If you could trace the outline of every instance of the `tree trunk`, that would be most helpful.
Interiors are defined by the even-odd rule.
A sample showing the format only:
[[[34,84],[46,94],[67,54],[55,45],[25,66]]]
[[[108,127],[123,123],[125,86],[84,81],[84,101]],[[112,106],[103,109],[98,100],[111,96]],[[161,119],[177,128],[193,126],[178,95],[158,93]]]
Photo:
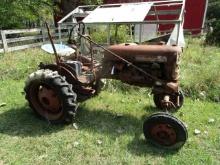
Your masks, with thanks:
[[[54,15],[55,23],[56,23],[70,12],[76,8],[77,6],[82,5],[84,4],[79,0],[64,0],[58,1],[60,0],[54,0],[54,3],[56,7],[57,5],[57,9],[55,11]]]
[[[64,16],[66,15],[77,7],[78,6],[83,4],[79,1],[81,0],[61,0],[60,9],[61,7],[62,13]]]

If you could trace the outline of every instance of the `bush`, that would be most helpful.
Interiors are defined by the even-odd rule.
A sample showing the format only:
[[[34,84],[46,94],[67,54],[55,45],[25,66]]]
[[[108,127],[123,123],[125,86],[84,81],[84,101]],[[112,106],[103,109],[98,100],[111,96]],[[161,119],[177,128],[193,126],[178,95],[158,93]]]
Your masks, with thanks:
[[[216,20],[218,21],[215,21],[212,25],[213,30],[209,31],[207,34],[206,39],[206,43],[209,44],[215,44],[219,45],[220,43],[220,20]]]
[[[207,20],[212,23],[209,23],[209,28],[213,30],[211,30],[209,31],[206,38],[206,43],[211,44],[219,45],[220,43],[220,1],[218,0],[210,0],[209,3],[207,15]]]

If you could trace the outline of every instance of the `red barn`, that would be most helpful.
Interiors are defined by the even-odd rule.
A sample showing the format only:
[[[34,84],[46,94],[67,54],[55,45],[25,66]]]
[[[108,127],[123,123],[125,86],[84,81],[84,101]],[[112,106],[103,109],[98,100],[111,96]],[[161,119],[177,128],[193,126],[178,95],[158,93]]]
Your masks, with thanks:
[[[204,26],[204,25],[206,14],[208,4],[208,0],[186,0],[185,12],[184,29],[193,33],[191,34],[196,34],[200,33]],[[104,0],[104,3],[107,4],[123,3],[138,2],[158,1],[161,1],[159,0]],[[170,18],[170,15],[165,15],[164,18],[160,18],[163,19],[177,19],[175,18]],[[170,28],[168,27],[163,27],[163,30],[168,29]],[[170,10],[173,8],[169,8],[169,7],[164,10]],[[149,19],[154,19],[152,18],[146,18]]]

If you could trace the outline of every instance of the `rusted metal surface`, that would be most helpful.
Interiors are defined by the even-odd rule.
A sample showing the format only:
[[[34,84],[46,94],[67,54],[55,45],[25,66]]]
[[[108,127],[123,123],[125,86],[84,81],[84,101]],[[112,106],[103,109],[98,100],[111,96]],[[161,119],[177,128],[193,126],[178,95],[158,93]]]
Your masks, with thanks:
[[[47,23],[48,22],[45,23],[47,30],[49,39],[51,43],[54,53],[56,60],[57,65],[59,65],[60,61],[60,57],[58,55],[55,47],[54,44],[50,31],[50,29]]]
[[[49,69],[54,71],[58,71],[59,74],[65,77],[68,83],[72,84],[72,88],[74,92],[76,92],[78,96],[77,99],[79,101],[83,101],[95,93],[94,89],[92,88],[93,84],[94,81],[95,83],[95,79],[91,79],[90,77],[86,76],[77,77],[73,68],[72,68],[66,64],[62,62],[61,61],[60,66],[59,66],[55,64],[51,64],[47,65],[42,64],[41,63],[39,67],[42,69]]]
[[[133,85],[149,87],[153,87],[153,93],[165,93],[169,94],[178,93],[179,89],[178,78],[179,80],[179,70],[178,63],[179,57],[182,51],[180,47],[175,46],[159,45],[147,45],[125,44],[120,44],[118,45],[110,46],[108,49],[104,48],[104,57],[102,65],[102,68],[94,68],[93,54],[91,54],[91,58],[87,58],[79,53],[76,53],[69,57],[67,56],[68,60],[74,60],[81,61],[83,65],[83,71],[87,72],[90,71],[94,73],[94,77],[99,78],[109,78],[118,79],[126,83]],[[68,77],[70,83],[73,82],[74,88],[78,91],[85,94],[90,94],[94,92],[82,84],[88,84],[92,81],[85,77],[87,76],[82,76],[78,77],[74,74],[74,70],[70,67],[64,63],[60,63],[62,64],[61,70],[65,70],[65,76]],[[91,46],[94,45],[100,46],[89,38],[82,35],[80,35],[89,41]],[[160,83],[159,87],[156,86]],[[175,106],[176,102],[173,103]]]
[[[126,59],[130,61],[147,62],[172,62],[173,58],[173,56],[175,56],[178,54],[176,53],[181,53],[181,51],[180,47],[169,46],[165,45],[128,45],[122,44],[124,45],[118,45],[110,46],[108,49],[113,52],[117,54],[121,57]],[[119,60],[109,52],[105,52],[105,59],[108,60]],[[139,59],[143,59],[144,60],[139,60]]]
[[[61,106],[61,104],[57,94],[56,91],[50,88],[46,87],[42,85],[42,86],[39,87],[38,96],[39,101],[42,106],[46,109],[52,113],[54,113],[58,112]]]
[[[161,107],[168,107],[166,108],[174,107],[179,105],[179,100],[177,95],[179,91],[179,86],[178,82],[179,76],[179,58],[182,51],[181,47],[175,46],[170,46],[159,43],[158,45],[148,45],[126,44],[120,44],[111,46],[107,48],[104,47],[91,40],[91,38],[85,35],[78,33],[79,37],[80,37],[86,40],[90,43],[90,56],[89,58],[81,54],[77,47],[74,46],[76,52],[70,56],[66,58],[61,59],[56,57],[56,61],[58,58],[59,60],[55,69],[62,75],[63,75],[67,78],[68,82],[72,84],[74,91],[77,91],[77,94],[90,95],[95,92],[91,85],[98,79],[103,78],[116,79],[120,80],[125,83],[138,86],[149,87],[153,87],[153,93],[159,96],[162,95],[159,99]],[[102,67],[96,67],[94,57],[93,50],[93,46],[98,46],[104,50],[104,57],[102,63]],[[75,61],[80,61],[82,64],[82,75],[78,75],[74,69],[74,68],[64,61],[68,60]],[[167,95],[170,99],[163,99]]]
[[[62,105],[58,96],[55,89],[49,88],[51,87],[47,84],[43,84],[39,83],[40,84],[32,84],[32,88],[30,88],[29,96],[31,99],[33,107],[36,109],[37,113],[41,115],[41,116],[45,116],[48,120],[52,120],[55,119],[63,114],[62,110]]]
[[[161,93],[173,93],[179,91],[178,78],[179,80],[179,70],[178,63],[179,57],[182,51],[180,47],[175,46],[159,45],[145,45],[123,44],[109,46],[108,51],[104,51],[104,57],[103,62],[106,66],[103,73],[109,78],[113,77],[127,83],[133,85],[153,87],[158,84],[163,88],[155,88]],[[125,63],[112,53],[112,52],[118,55],[122,58],[140,68],[152,76],[147,77],[143,74],[140,74],[135,68],[131,67]],[[116,74],[109,74],[114,72],[113,70],[119,74],[117,78]]]
[[[152,126],[151,130],[149,130],[151,135],[155,140],[159,142],[159,144],[167,146],[170,146],[176,143],[177,136],[175,131],[169,124],[163,123],[165,124],[156,124],[153,126]]]
[[[177,93],[165,94],[168,93],[163,91],[165,91],[164,89],[160,89],[159,92],[155,92],[154,90],[154,101],[157,107],[164,110],[173,110],[181,108],[183,104],[184,97],[181,91]]]
[[[107,48],[104,47],[91,40],[90,38],[86,37],[83,35],[79,33],[78,34],[79,36],[86,39],[92,43],[93,44],[100,47],[101,48],[105,51],[109,53],[115,57],[116,58],[122,61],[123,62],[127,63],[126,64],[131,66],[140,72],[143,73],[144,76],[147,77],[148,77],[156,81],[158,81],[163,84],[164,84],[163,80],[160,79],[155,76],[153,76],[153,75],[146,72],[146,71],[139,67],[135,65],[131,62],[117,54]]]

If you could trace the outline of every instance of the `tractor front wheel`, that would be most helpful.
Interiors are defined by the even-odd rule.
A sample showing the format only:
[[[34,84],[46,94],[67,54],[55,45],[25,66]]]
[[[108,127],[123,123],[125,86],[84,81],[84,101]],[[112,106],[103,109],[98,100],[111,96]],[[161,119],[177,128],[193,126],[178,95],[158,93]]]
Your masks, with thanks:
[[[184,124],[179,120],[175,117],[169,114],[162,112],[164,113],[157,113],[152,115],[146,119],[143,126],[143,130],[146,140],[147,140],[154,145],[166,149],[178,149],[182,147],[185,143],[188,137],[188,133],[186,128]]]
[[[28,79],[26,81],[24,90],[26,94],[26,98],[29,103],[30,106],[37,115],[38,116],[52,123],[59,123],[70,122],[76,112],[76,94],[73,92],[72,87],[65,79],[66,78],[60,75],[59,75],[57,71],[53,71],[46,69],[47,70],[42,69],[35,72],[29,75]]]

